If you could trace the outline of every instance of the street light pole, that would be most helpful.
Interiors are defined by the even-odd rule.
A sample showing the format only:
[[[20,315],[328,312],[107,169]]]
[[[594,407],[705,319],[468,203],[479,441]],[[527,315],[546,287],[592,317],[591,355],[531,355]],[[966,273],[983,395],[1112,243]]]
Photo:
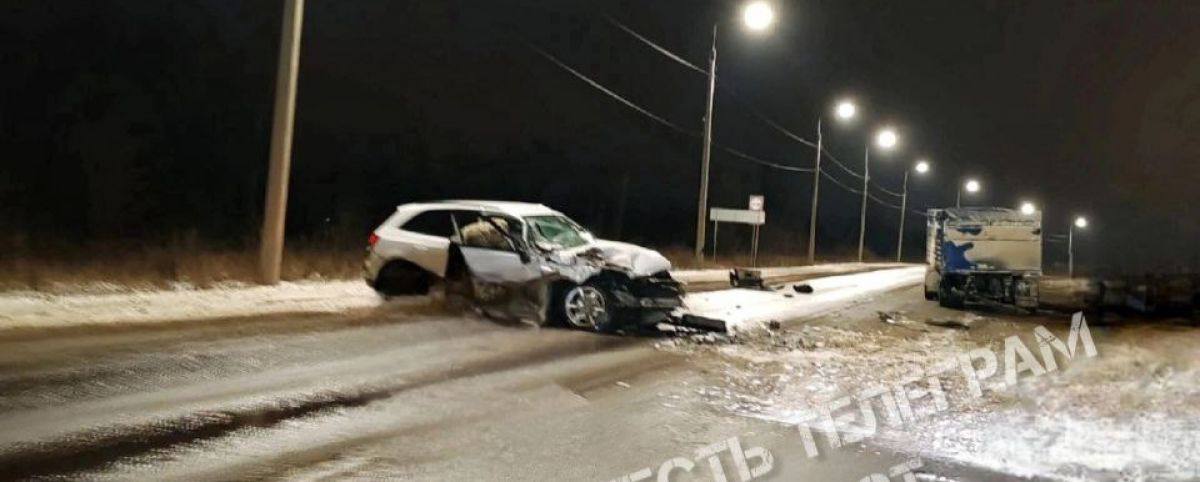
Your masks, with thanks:
[[[1068,242],[1068,277],[1073,279],[1074,275],[1073,236],[1074,228],[1075,226],[1073,221],[1069,227]]]
[[[717,57],[717,24],[713,24],[713,31],[709,71],[710,76],[705,119],[702,154],[702,160],[697,219],[697,229],[695,247],[695,256],[698,261],[702,261],[705,238],[706,218],[705,214],[708,194],[710,157],[713,119]]]
[[[907,204],[907,185],[909,174],[909,172],[906,168],[903,180],[902,199],[900,214],[900,219],[898,239],[896,261],[901,263],[902,257],[902,250],[904,235],[904,229]]]
[[[1087,218],[1080,216],[1074,219],[1069,227],[1068,242],[1068,278],[1074,278],[1074,264],[1073,241],[1074,228],[1086,228],[1088,225]]]
[[[810,265],[815,264],[815,239],[817,218],[818,216],[819,186],[821,171],[822,145],[822,136],[821,119],[819,116],[817,126],[817,142],[811,208],[810,219],[808,247],[808,262]]]
[[[863,262],[864,256],[865,230],[865,224],[867,207],[869,172],[869,142],[864,151],[864,168],[861,211],[860,218],[860,233],[858,249],[858,262]]]
[[[303,19],[304,0],[285,0],[276,84],[274,114],[264,215],[260,243],[259,276],[263,284],[277,284],[280,279],[289,175],[290,169],[300,44]]]

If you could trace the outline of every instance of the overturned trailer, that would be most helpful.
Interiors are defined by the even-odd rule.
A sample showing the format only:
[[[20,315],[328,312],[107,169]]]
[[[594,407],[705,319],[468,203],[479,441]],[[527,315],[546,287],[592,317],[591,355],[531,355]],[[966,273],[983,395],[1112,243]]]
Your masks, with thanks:
[[[1181,274],[1155,274],[1135,275],[1089,280],[1087,292],[1084,297],[1084,306],[1100,312],[1112,310],[1130,312],[1142,315],[1159,316],[1189,316],[1195,318],[1200,317],[1200,274]]]

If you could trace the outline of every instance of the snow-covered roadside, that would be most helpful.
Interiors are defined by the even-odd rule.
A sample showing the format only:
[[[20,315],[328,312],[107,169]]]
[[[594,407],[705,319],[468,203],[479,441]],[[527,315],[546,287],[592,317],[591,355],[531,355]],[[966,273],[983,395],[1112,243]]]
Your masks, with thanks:
[[[921,283],[924,276],[924,267],[911,267],[888,269],[861,273],[818,278],[802,283],[812,288],[812,293],[799,293],[789,284],[776,291],[733,289],[692,294],[686,295],[685,302],[689,312],[697,315],[724,320],[730,331],[747,330],[772,320],[782,321],[816,315],[840,307],[851,301],[863,299],[898,288]]]
[[[984,391],[981,399],[968,394],[965,379],[955,371],[939,377],[949,403],[945,411],[936,411],[928,398],[920,398],[911,405],[918,418],[898,426],[885,421],[883,411],[877,407],[878,425],[867,443],[934,460],[943,460],[991,469],[1010,476],[1069,481],[1096,480],[1131,481],[1166,480],[1200,480],[1200,392],[1200,330],[1151,324],[1093,331],[1097,337],[1097,356],[1064,361],[1056,371],[1038,377],[1023,372],[1019,384]],[[1037,322],[1021,318],[1015,323],[963,313],[962,319],[974,319],[976,328],[967,330],[932,327],[903,315],[887,323],[833,312],[832,316],[811,318],[799,326],[749,332],[730,343],[718,338],[675,339],[658,343],[662,349],[691,355],[719,378],[697,391],[718,409],[745,416],[792,425],[804,423],[817,431],[824,430],[823,422],[804,422],[814,413],[842,397],[881,387],[891,389],[924,368],[977,348],[990,348],[1004,365],[1002,336],[1021,335],[1035,352],[1039,352],[1032,331]],[[946,316],[933,307],[920,316],[930,320]],[[852,416],[846,431],[858,430],[863,419]],[[835,415],[855,414],[857,405],[849,404]],[[978,335],[994,323],[1002,323],[991,335]],[[1053,330],[1065,340],[1067,331],[1060,325]],[[847,450],[830,447],[823,438],[819,450]]]
[[[119,323],[131,324],[170,321],[198,320],[283,313],[334,313],[380,306],[384,301],[360,280],[314,280],[282,283],[276,286],[262,286],[234,283],[212,288],[198,289],[189,285],[180,285],[172,290],[121,290],[111,286],[75,294],[52,294],[37,292],[16,292],[0,293],[0,329],[23,328],[42,328]],[[855,264],[768,269],[768,276],[860,270],[864,265]],[[727,269],[681,271],[673,274],[685,281],[727,280]],[[746,290],[731,290],[743,293],[730,296],[729,303],[735,303],[746,295]],[[773,300],[782,297],[769,293],[750,292],[750,296],[760,295]],[[414,297],[413,302],[421,302],[424,298]]]
[[[234,284],[216,288],[194,289],[187,287],[171,290],[135,291],[99,294],[55,295],[33,292],[16,292],[0,294],[0,329],[35,327],[54,327],[116,323],[139,323],[169,320],[192,320],[298,312],[327,313],[379,306],[382,302],[381,298],[360,280],[343,281],[313,281],[287,282],[274,286]]]

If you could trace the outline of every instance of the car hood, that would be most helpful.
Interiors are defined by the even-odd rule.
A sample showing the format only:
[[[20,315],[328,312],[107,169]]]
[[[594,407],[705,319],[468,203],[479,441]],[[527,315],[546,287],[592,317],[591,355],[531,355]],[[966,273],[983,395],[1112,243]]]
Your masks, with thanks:
[[[608,240],[597,239],[587,246],[586,250],[596,249],[600,252],[603,260],[609,264],[628,270],[632,276],[648,276],[671,269],[671,262],[657,251],[632,244]]]

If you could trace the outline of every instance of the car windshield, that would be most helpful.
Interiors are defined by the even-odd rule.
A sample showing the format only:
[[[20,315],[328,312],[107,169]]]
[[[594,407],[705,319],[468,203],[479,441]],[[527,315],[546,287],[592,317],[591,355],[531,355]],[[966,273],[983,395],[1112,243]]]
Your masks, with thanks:
[[[553,244],[563,248],[573,248],[587,244],[583,229],[568,218],[561,216],[547,215],[549,216],[531,216],[525,218],[529,231],[531,240],[535,242],[541,242]]]

